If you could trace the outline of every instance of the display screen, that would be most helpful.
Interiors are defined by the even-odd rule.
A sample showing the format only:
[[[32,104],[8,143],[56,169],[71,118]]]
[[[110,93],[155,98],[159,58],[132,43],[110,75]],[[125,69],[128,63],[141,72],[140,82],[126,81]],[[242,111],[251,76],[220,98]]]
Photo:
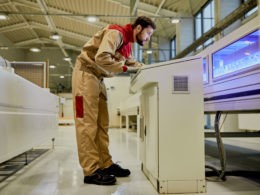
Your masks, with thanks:
[[[259,29],[245,36],[233,43],[214,53],[213,53],[212,57],[212,61],[213,69],[212,67],[213,74],[213,78],[217,78],[226,75],[231,74],[238,71],[245,70],[249,68],[260,64],[260,31]]]
[[[208,71],[207,62],[207,58],[203,58],[203,81],[204,83],[208,83]]]

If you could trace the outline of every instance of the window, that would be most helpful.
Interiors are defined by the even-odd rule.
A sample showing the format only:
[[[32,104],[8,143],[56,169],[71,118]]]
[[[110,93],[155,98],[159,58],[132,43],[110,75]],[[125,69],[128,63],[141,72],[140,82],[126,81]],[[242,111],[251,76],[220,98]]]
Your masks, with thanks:
[[[257,6],[245,14],[244,18],[246,18],[250,16],[255,13],[258,9],[258,6]],[[247,1],[248,0],[242,0],[241,3],[241,4]]]
[[[195,27],[195,39],[201,38],[200,37],[214,26],[214,1],[212,0],[202,8],[195,16],[195,23],[194,21]],[[205,47],[213,43],[213,38],[212,38],[208,40],[203,44],[203,47]],[[200,49],[202,47],[200,46],[196,49]]]
[[[212,1],[202,10],[203,16],[203,33],[204,33],[211,29],[214,25],[214,2]]]
[[[195,18],[195,39],[199,39],[197,38],[201,37],[202,33],[202,22],[201,17],[202,19],[202,14],[200,13],[198,13]]]

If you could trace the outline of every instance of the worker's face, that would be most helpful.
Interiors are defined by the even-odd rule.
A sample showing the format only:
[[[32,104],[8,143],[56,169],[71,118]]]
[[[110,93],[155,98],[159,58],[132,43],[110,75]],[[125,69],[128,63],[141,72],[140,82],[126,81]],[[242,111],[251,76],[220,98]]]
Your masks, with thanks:
[[[139,45],[143,46],[144,44],[145,43],[149,41],[151,36],[153,33],[153,28],[151,26],[147,26],[149,27],[143,28],[141,26],[141,30],[136,34],[136,41]]]

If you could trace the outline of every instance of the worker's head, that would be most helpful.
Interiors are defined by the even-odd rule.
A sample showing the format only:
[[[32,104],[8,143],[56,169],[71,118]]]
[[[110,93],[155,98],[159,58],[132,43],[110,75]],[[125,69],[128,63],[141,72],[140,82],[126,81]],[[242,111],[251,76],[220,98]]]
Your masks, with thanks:
[[[133,29],[133,31],[134,41],[138,43],[139,45],[143,46],[145,42],[147,42],[149,41],[151,36],[156,28],[156,26],[154,22],[149,18],[145,16],[139,16],[132,25]]]

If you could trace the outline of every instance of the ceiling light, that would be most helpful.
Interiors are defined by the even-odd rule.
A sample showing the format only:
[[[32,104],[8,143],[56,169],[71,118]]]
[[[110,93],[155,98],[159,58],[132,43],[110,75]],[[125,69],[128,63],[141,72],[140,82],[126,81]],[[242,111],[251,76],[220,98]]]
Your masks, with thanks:
[[[0,49],[3,50],[8,50],[8,47],[4,46],[0,46]]]
[[[180,22],[180,20],[178,19],[171,19],[171,23],[174,24],[176,24]]]
[[[38,48],[30,48],[30,51],[33,52],[39,52],[42,51]]]
[[[65,78],[62,74],[60,77],[61,78],[63,78],[61,79]]]
[[[54,40],[58,40],[62,37],[57,33],[55,33],[51,35],[50,38]]]
[[[53,69],[57,67],[55,65],[51,65],[50,64],[49,68]]]
[[[87,16],[87,21],[93,23],[98,21],[98,18],[95,16]]]
[[[0,13],[0,20],[5,20],[9,17],[5,14],[3,13]]]
[[[71,58],[69,57],[64,57],[63,59],[66,61],[71,61]]]
[[[153,51],[151,50],[147,50],[146,53],[148,54],[152,54]]]

